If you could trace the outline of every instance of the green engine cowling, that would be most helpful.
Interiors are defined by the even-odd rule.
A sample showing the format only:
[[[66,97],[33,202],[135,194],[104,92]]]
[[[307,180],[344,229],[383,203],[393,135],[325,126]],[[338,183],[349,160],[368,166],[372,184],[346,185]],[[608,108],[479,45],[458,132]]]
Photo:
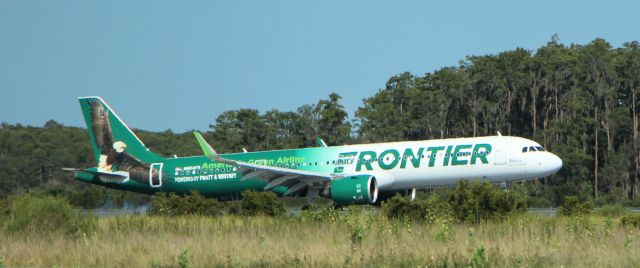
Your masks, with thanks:
[[[378,193],[377,183],[375,177],[370,175],[361,175],[357,176],[346,177],[341,179],[332,181],[331,186],[331,198],[336,205],[351,205],[372,204],[376,202]]]

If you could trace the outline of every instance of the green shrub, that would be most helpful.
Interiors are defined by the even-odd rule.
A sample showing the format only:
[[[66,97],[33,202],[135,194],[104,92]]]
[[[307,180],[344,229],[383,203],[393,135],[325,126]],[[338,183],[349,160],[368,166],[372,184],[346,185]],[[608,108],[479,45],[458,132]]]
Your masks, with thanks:
[[[606,204],[608,205],[603,205],[603,206],[594,210],[594,213],[599,215],[611,217],[616,217],[630,212],[630,210],[620,204],[616,204],[614,205]]]
[[[548,208],[553,206],[552,202],[547,199],[543,197],[529,196],[526,202],[528,207],[537,208]]]
[[[558,212],[561,215],[567,216],[578,215],[583,215],[590,214],[593,209],[593,205],[591,201],[587,199],[581,199],[576,196],[565,196],[563,204],[559,207]]]
[[[45,235],[60,231],[69,234],[73,234],[86,233],[94,229],[97,221],[94,216],[86,215],[82,215],[69,204],[68,200],[59,197],[36,195],[23,195],[13,200],[10,209],[10,213],[5,225],[5,229],[10,232],[16,232],[25,233],[33,235]]]
[[[174,193],[157,193],[153,198],[147,211],[148,214],[153,215],[169,216],[190,215],[200,215],[213,216],[225,214],[226,211],[224,205],[216,199],[205,198],[197,192],[192,192],[191,194],[180,196]]]
[[[224,206],[224,210],[227,215],[241,215],[242,213],[242,205],[240,200],[230,200],[232,201],[227,201],[223,202]]]
[[[11,201],[7,198],[0,198],[0,221],[10,215]]]
[[[284,214],[285,210],[283,205],[278,199],[276,194],[271,192],[264,192],[246,191],[242,193],[243,199],[239,201],[232,201],[220,202],[216,199],[206,198],[197,192],[181,196],[175,193],[158,193],[153,197],[147,212],[150,215],[170,216],[193,215],[216,216],[234,214],[275,216]]]
[[[178,257],[178,264],[180,268],[188,268],[192,266],[189,263],[189,259],[188,250],[186,247],[180,254]]]
[[[334,222],[339,219],[339,213],[332,204],[325,207],[320,208],[313,205],[310,205],[307,209],[300,211],[300,218],[305,222],[316,222],[320,223],[325,222]]]
[[[462,180],[457,183],[456,189],[450,194],[449,203],[452,208],[455,218],[462,222],[478,222],[498,217],[503,217],[513,213],[520,213],[526,211],[526,199],[520,194],[514,191],[508,190],[502,190],[486,182],[482,183],[475,182],[471,183],[465,180]]]
[[[486,252],[483,246],[479,246],[469,260],[469,267],[476,268],[489,267],[488,261],[487,259]]]
[[[257,215],[276,216],[283,215],[285,211],[283,204],[279,201],[276,194],[272,192],[265,192],[247,191],[242,192],[242,197],[241,203],[242,213],[246,215]]]
[[[388,218],[403,219],[407,219],[415,221],[425,221],[429,223],[433,223],[435,219],[444,215],[451,209],[448,204],[444,202],[438,202],[437,197],[427,199],[419,198],[412,201],[407,197],[398,194],[386,201],[382,201],[382,211]]]
[[[640,198],[636,198],[634,199],[626,199],[622,201],[622,205],[628,207],[640,207]]]
[[[627,214],[621,218],[621,223],[623,226],[630,227],[635,227],[640,228],[640,214]]]
[[[105,192],[100,189],[96,187],[90,187],[86,188],[80,189],[72,192],[69,198],[71,204],[76,207],[80,207],[88,209],[91,208],[97,208],[101,207],[106,203],[106,199]]]

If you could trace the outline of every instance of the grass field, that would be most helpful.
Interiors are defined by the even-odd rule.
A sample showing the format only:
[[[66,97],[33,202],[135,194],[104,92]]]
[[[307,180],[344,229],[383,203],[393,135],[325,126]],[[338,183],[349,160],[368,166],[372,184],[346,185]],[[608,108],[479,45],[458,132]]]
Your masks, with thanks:
[[[209,217],[194,216],[176,217],[158,217],[134,215],[99,218],[92,232],[72,235],[57,233],[38,235],[0,232],[0,265],[8,266],[75,267],[188,267],[245,266],[408,267],[424,266],[435,267],[614,267],[640,267],[640,229],[621,226],[618,218],[609,218],[597,216],[557,217],[526,214],[510,217],[503,220],[471,225],[450,223],[446,220],[434,220],[430,224],[399,220],[389,220],[380,214],[354,210],[344,213],[334,212],[272,218],[235,216]]]

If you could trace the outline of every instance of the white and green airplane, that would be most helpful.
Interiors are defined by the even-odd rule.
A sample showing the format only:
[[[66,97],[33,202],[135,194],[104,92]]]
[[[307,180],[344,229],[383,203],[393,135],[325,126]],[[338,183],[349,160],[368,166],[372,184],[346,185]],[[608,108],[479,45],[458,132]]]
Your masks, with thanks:
[[[219,198],[223,200],[237,197],[244,190],[272,191],[281,196],[307,197],[311,200],[320,196],[330,198],[338,205],[371,204],[399,192],[414,196],[416,189],[453,185],[461,179],[501,183],[535,179],[555,174],[562,166],[562,160],[535,142],[524,138],[499,135],[495,136],[381,143],[335,146],[325,146],[309,148],[224,154],[218,154],[198,132],[193,132],[203,151],[204,156],[163,158],[149,150],[100,97],[81,97],[79,101],[87,126],[97,166],[85,169],[66,169],[75,172],[75,179],[112,188],[150,194],[162,191],[183,194],[197,191],[205,196]]]

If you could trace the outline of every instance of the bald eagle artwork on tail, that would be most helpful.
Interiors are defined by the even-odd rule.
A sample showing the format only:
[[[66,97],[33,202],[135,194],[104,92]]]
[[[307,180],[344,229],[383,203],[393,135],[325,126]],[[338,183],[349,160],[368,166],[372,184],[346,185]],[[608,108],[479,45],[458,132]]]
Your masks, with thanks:
[[[127,144],[123,141],[115,139],[112,130],[109,118],[109,113],[99,101],[90,101],[89,106],[92,122],[91,126],[95,139],[96,144],[99,149],[100,153],[98,161],[98,172],[127,172],[130,179],[143,183],[148,183],[150,166],[138,159],[134,156],[126,152]],[[158,171],[154,169],[152,178],[157,178]]]

